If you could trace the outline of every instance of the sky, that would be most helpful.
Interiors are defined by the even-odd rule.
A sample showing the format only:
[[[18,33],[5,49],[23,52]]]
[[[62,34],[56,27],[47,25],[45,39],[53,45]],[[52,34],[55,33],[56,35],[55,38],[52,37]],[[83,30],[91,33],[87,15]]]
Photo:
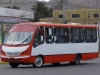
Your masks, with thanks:
[[[44,1],[49,2],[51,0],[37,0],[40,1]]]

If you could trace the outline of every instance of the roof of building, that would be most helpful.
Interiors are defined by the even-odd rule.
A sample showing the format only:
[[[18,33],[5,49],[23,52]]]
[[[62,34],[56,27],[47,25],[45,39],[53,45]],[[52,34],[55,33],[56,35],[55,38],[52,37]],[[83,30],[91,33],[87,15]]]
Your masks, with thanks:
[[[0,7],[0,16],[8,16],[15,17],[24,18],[33,19],[34,17],[33,11],[29,10],[20,10],[14,9],[4,8]]]

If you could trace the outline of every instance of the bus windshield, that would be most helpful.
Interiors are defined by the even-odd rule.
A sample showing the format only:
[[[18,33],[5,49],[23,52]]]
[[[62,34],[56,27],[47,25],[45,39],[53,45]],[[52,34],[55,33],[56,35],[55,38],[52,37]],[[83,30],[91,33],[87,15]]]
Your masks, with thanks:
[[[35,33],[33,32],[9,32],[4,41],[4,44],[16,45],[21,44],[29,44],[31,42],[33,34]]]

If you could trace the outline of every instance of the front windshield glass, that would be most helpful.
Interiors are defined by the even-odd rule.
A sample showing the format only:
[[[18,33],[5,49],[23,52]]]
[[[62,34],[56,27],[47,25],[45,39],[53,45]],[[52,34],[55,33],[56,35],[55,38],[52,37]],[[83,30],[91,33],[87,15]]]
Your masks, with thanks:
[[[31,42],[33,34],[33,32],[9,32],[5,39],[4,44],[9,44],[13,45],[22,44],[29,44]]]

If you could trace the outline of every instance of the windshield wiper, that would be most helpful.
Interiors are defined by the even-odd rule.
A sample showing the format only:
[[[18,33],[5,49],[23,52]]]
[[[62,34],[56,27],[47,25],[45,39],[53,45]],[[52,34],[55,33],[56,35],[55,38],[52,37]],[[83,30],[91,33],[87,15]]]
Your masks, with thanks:
[[[24,40],[21,44],[22,44],[30,38],[31,38],[32,35],[29,36],[29,37]]]

